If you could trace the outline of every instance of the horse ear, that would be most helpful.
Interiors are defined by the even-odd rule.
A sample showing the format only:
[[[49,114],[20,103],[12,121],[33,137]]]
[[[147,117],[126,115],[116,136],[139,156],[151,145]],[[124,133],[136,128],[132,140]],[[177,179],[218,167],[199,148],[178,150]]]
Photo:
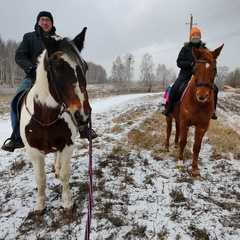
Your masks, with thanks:
[[[217,59],[218,55],[219,56],[222,49],[224,45],[223,43],[221,46],[217,48],[212,52],[213,58],[213,59]]]
[[[58,46],[57,41],[53,38],[52,38],[50,34],[46,33],[41,26],[38,26],[38,30],[40,38],[42,41],[47,51],[49,56],[51,56],[56,50],[56,46]]]
[[[76,46],[81,53],[81,49],[82,50],[84,45],[85,35],[87,28],[88,27],[84,27],[81,33],[76,36],[73,40]]]

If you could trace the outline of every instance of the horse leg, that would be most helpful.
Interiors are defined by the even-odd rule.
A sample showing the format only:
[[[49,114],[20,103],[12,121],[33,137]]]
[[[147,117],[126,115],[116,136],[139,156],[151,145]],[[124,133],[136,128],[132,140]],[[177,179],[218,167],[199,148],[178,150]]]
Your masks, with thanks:
[[[37,199],[36,204],[34,208],[34,211],[39,212],[43,210],[44,210],[45,206],[46,196],[45,192],[46,184],[46,176],[44,166],[45,168],[45,162],[44,155],[39,155],[41,154],[35,155],[37,154],[31,155],[29,154],[31,161],[33,165],[34,170],[35,180],[37,184]]]
[[[58,153],[57,158],[57,160],[60,164],[59,178],[61,179],[62,183],[62,198],[63,202],[62,207],[67,210],[71,210],[71,209],[73,205],[69,184],[70,174],[70,161],[74,147],[72,146],[67,149],[63,150],[63,152],[62,153]]]
[[[60,177],[59,178],[61,166],[60,165],[60,161],[58,159],[58,154],[56,153],[54,153],[54,165],[55,177],[59,179]]]
[[[193,148],[193,152],[192,167],[192,172],[193,176],[198,177],[200,177],[200,172],[198,166],[198,158],[201,147],[203,136],[204,136],[207,129],[206,129],[202,127],[196,127],[195,132],[195,136]]]
[[[175,148],[179,147],[178,146],[179,136],[179,122],[175,120],[175,127],[176,131],[175,136]]]
[[[169,152],[169,141],[172,129],[172,118],[170,117],[166,117],[166,133],[165,146],[164,150],[168,152]]]
[[[187,143],[187,138],[189,127],[187,126],[181,125],[183,126],[179,126],[179,127],[181,130],[179,134],[180,136],[179,147],[179,151],[177,167],[179,170],[183,170],[184,168],[183,155],[185,147]]]

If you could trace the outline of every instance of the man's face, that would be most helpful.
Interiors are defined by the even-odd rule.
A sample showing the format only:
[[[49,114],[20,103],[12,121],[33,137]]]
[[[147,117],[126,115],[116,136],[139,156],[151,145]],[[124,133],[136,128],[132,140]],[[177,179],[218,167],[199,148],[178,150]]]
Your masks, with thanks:
[[[48,33],[49,32],[51,31],[52,27],[52,23],[50,19],[51,18],[45,17],[44,16],[40,18],[38,22],[38,25],[42,27],[44,31]]]

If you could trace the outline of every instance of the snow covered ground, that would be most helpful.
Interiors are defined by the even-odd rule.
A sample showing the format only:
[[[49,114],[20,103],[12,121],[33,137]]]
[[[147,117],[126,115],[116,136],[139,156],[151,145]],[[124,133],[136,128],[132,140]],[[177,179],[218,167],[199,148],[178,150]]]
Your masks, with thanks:
[[[94,240],[109,239],[117,240],[124,239],[167,239],[171,240],[180,239],[213,239],[240,240],[240,160],[230,153],[227,159],[220,158],[216,160],[211,158],[211,146],[205,141],[200,154],[200,165],[202,180],[195,180],[191,175],[190,160],[187,160],[188,170],[180,173],[176,168],[176,162],[170,153],[161,152],[161,160],[155,158],[152,150],[147,150],[143,148],[139,151],[127,147],[126,136],[131,129],[139,129],[144,120],[153,113],[161,110],[162,93],[115,96],[92,100],[91,105],[93,110],[92,125],[99,135],[93,142],[93,202],[91,234],[90,239]],[[48,155],[46,159],[47,187],[47,200],[45,214],[37,221],[33,219],[31,212],[35,204],[36,188],[32,166],[27,157],[23,148],[12,153],[0,151],[0,239],[84,239],[88,198],[88,141],[78,139],[71,163],[72,174],[70,179],[72,195],[75,202],[75,208],[71,217],[67,217],[61,207],[61,183],[55,178],[52,169],[52,155]],[[240,135],[240,123],[239,108],[240,98],[231,93],[219,93],[220,104],[219,112],[225,117],[218,120],[235,129]],[[0,144],[11,134],[9,114],[1,115],[0,129]],[[141,115],[135,115],[134,119],[124,120],[123,116],[129,116],[141,110]],[[123,129],[119,132],[113,131],[117,121],[116,119],[120,119],[118,125]],[[236,142],[236,146],[239,150],[240,142]],[[156,134],[165,134],[164,130]],[[232,105],[237,106],[234,108],[228,107]],[[158,143],[160,147],[164,143]]]

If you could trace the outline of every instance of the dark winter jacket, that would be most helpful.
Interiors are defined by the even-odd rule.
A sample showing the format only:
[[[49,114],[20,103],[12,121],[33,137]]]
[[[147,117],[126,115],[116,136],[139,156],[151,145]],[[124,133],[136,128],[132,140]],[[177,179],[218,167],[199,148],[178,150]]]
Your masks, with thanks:
[[[192,71],[194,66],[194,58],[192,52],[192,47],[194,46],[199,49],[200,48],[205,48],[206,50],[206,44],[201,42],[199,43],[195,43],[195,44],[191,42],[186,42],[188,43],[184,43],[184,45],[180,51],[177,60],[177,65],[181,70],[180,69],[180,74],[183,74],[189,78],[189,80],[192,75]]]
[[[36,31],[28,33],[26,33],[23,37],[23,39],[16,51],[15,56],[15,60],[18,65],[25,71],[26,75],[26,77],[30,77],[35,78],[36,74],[36,67],[38,62],[38,58],[42,52],[43,52],[44,48],[43,44]]]
[[[44,50],[44,46],[40,38],[37,30],[33,31],[35,32],[30,32],[25,34],[22,41],[16,51],[15,56],[15,60],[18,65],[25,71],[27,77],[35,78],[36,76],[36,69],[38,62],[38,58]],[[55,29],[54,25],[52,30],[54,30],[49,34],[54,35],[55,33]]]

